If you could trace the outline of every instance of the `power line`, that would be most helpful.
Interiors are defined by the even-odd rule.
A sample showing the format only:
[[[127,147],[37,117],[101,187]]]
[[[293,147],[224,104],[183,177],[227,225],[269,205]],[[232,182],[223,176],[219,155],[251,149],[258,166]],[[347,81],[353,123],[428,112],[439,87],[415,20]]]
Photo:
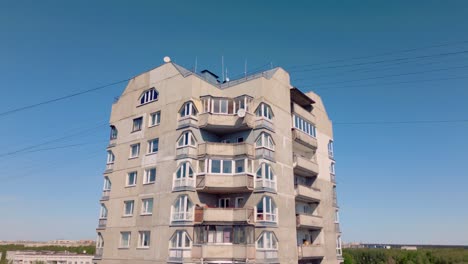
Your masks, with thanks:
[[[395,124],[428,124],[449,123],[468,123],[468,119],[461,119],[459,120],[422,120],[402,121],[369,121],[349,122],[333,122],[334,125],[374,125]]]
[[[311,64],[300,65],[292,66],[291,69],[313,66],[326,64],[345,61],[354,60],[366,59],[370,58],[383,56],[401,53],[405,53],[415,51],[433,48],[448,46],[457,45],[461,44],[468,43],[468,39],[464,41],[456,42],[451,43],[439,44],[422,47],[416,48],[399,50],[393,51],[377,54],[364,56],[348,58],[346,59],[339,59],[328,61]]]
[[[0,117],[5,116],[10,114],[28,109],[34,108],[39,106],[59,101],[67,99],[73,97],[103,89],[111,86],[119,84],[125,82],[127,82],[131,79],[126,79],[120,81],[108,84],[83,91],[60,97],[44,101],[37,103],[32,104],[9,110],[4,112],[0,112]]]

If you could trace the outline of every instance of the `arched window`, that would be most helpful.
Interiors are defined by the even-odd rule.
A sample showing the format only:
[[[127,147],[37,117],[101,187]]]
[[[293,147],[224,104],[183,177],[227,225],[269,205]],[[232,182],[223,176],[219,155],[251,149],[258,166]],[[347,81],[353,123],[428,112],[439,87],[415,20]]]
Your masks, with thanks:
[[[182,163],[181,163],[179,167],[176,172],[174,180],[174,188],[189,187],[194,187],[194,172],[190,162],[186,161]]]
[[[104,246],[104,240],[101,233],[98,233],[96,241],[96,248],[103,248]]]
[[[193,214],[194,208],[193,203],[192,203],[187,195],[182,195],[178,197],[177,198],[173,206],[172,215],[172,221],[192,221],[193,219]]]
[[[149,103],[157,100],[158,98],[158,93],[155,88],[152,88],[143,92],[140,98],[140,103],[141,105]]]
[[[191,248],[191,240],[188,234],[185,230],[176,230],[170,241],[170,248],[175,249],[187,249]]]
[[[105,176],[104,179],[103,191],[110,191],[111,189],[111,185],[112,185],[110,180],[108,176]]]
[[[113,164],[115,160],[115,156],[112,151],[108,150],[110,151],[107,151],[107,164]]]
[[[189,101],[190,102],[186,102],[182,107],[179,112],[181,118],[188,116],[195,116],[199,113],[198,112],[193,102]]]
[[[257,117],[263,117],[267,119],[272,120],[273,116],[273,113],[270,106],[264,103],[261,103],[258,107],[255,112]]]
[[[271,189],[276,190],[276,181],[275,177],[274,172],[270,164],[266,163],[262,163],[258,169],[256,173],[256,188],[267,188]]]
[[[196,142],[195,137],[194,137],[192,132],[190,131],[185,131],[179,138],[177,142],[177,147],[194,146],[196,146]]]
[[[107,206],[106,208],[105,204],[101,203],[100,215],[100,219],[107,219],[108,211]]]
[[[277,222],[277,208],[273,200],[270,196],[265,196],[264,195],[257,205],[256,210],[256,215],[257,221],[270,222]]]
[[[256,148],[264,147],[265,148],[272,150],[274,150],[274,142],[272,138],[268,133],[262,132],[257,138],[256,142],[255,143]]]
[[[264,231],[260,236],[257,241],[257,249],[270,250],[277,250],[278,248],[278,243],[277,239],[275,235],[272,231]]]
[[[110,135],[110,140],[118,139],[117,138],[118,132],[115,126],[111,125],[110,128],[111,128]]]

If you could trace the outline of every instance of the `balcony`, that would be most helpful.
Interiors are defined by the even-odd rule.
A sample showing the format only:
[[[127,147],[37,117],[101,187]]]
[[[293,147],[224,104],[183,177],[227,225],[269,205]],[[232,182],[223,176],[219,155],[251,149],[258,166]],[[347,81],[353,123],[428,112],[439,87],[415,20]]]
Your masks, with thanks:
[[[319,172],[319,168],[317,163],[314,161],[298,155],[294,155],[294,173],[304,176],[308,177],[312,177],[316,176]]]
[[[181,129],[189,127],[198,127],[198,121],[197,117],[191,116],[186,116],[178,119],[178,125],[177,129]]]
[[[194,222],[198,223],[207,222],[229,222],[246,223],[250,223],[254,221],[254,212],[253,208],[195,208],[195,218]]]
[[[103,253],[103,248],[96,248],[94,258],[92,259],[97,260],[98,260],[102,259]]]
[[[98,226],[97,230],[98,229],[105,229],[107,225],[107,218],[101,218],[103,219],[99,219]]]
[[[295,195],[297,199],[299,199],[312,202],[319,202],[321,199],[321,193],[320,189],[315,188],[297,184],[296,186],[295,184]]]
[[[198,156],[214,155],[218,156],[220,155],[233,157],[234,156],[247,155],[245,156],[253,157],[255,153],[254,147],[252,144],[244,143],[222,143],[210,142],[208,143],[202,143],[198,144]]]
[[[106,168],[105,173],[107,173],[112,172],[114,167],[114,163],[108,163],[107,165],[106,163]]]
[[[185,147],[180,147],[176,148],[176,159],[191,158],[196,159],[198,154],[198,148],[194,146],[183,146]]]
[[[110,190],[103,190],[102,197],[101,196],[101,201],[105,201],[109,200],[110,192]]]
[[[312,149],[316,149],[317,147],[317,139],[297,129],[293,128],[292,131],[292,137],[294,141],[298,143],[307,148]]]
[[[250,129],[254,128],[255,124],[255,116],[252,114],[247,112],[244,117],[240,117],[236,114],[221,114],[203,113],[199,114],[198,119],[198,124],[199,128],[212,132],[216,134],[223,133],[231,133]]]
[[[312,228],[317,229],[321,229],[323,226],[323,218],[319,216],[304,214],[297,214],[296,217],[296,221],[297,227]]]
[[[255,259],[256,250],[255,249],[255,245],[235,244],[204,244],[202,245],[194,245],[192,248],[192,258],[196,259],[213,260],[225,259],[238,260],[244,261],[251,259]]]
[[[185,263],[190,262],[192,253],[192,249],[188,248],[170,248],[169,251],[169,257],[168,262],[183,263]]]
[[[255,150],[255,158],[258,159],[260,158],[267,159],[274,162],[275,160],[275,151],[272,150],[264,147],[257,147]]]
[[[301,258],[323,258],[325,254],[325,250],[324,250],[323,246],[319,245],[300,245],[302,246],[298,246],[298,257]]]
[[[277,188],[277,183],[276,181],[260,178],[262,179],[256,179],[255,184],[255,189],[258,190],[274,192],[276,192]]]
[[[335,223],[335,232],[337,233],[341,233],[340,224],[339,223]]]
[[[336,175],[334,174],[330,174],[330,179],[332,183],[336,183]]]
[[[279,263],[278,256],[278,250],[274,249],[269,250],[261,249],[257,249],[256,252],[256,260],[261,262],[262,263]]]
[[[274,131],[274,126],[271,120],[261,117],[257,117],[255,121],[255,129],[267,129],[271,131]]]
[[[184,178],[174,179],[173,184],[173,191],[185,191],[183,190],[194,191],[195,189],[195,182],[194,178],[190,177],[186,177]]]
[[[197,175],[196,180],[196,190],[200,192],[213,193],[226,193],[247,192],[251,192],[254,187],[254,177],[250,174],[244,173],[242,174],[213,174]]]

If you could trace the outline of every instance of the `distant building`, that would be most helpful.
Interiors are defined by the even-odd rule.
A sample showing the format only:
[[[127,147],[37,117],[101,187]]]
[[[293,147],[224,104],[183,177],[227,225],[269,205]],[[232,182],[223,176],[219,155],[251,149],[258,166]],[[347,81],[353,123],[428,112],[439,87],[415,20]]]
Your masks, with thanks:
[[[411,250],[412,251],[417,250],[417,247],[415,246],[403,246],[402,245],[401,250]]]
[[[92,264],[93,255],[79,254],[67,252],[40,251],[7,251],[6,255],[6,259],[8,263],[17,264],[32,264],[36,262],[40,261],[47,264]]]

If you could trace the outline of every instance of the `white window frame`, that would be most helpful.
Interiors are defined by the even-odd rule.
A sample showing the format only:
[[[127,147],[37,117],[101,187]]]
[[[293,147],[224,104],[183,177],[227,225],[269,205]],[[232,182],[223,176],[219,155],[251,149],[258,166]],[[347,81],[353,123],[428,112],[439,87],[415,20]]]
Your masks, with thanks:
[[[191,131],[187,130],[189,131],[184,131],[178,139],[176,144],[177,146],[177,148],[190,147],[196,147],[197,143],[197,142],[194,135]],[[181,139],[183,139],[183,143],[181,144],[179,144],[179,143]]]
[[[275,174],[271,164],[264,162],[262,162],[258,168],[255,174],[255,179],[256,185],[260,186],[264,188],[269,188],[275,190],[276,190],[277,187],[276,174]],[[260,175],[259,174],[259,170],[260,172],[261,170]]]
[[[108,214],[108,210],[104,203],[101,203],[100,213],[99,215],[99,219],[107,219]]]
[[[146,199],[142,199],[141,207],[141,211],[140,215],[151,215],[153,214],[154,200],[153,198],[144,198]],[[151,203],[151,207],[149,206]]]
[[[155,138],[148,141],[148,147],[147,154],[154,154],[158,152],[159,150],[159,138]],[[153,150],[155,142],[157,143],[157,150]]]
[[[96,240],[96,248],[100,248],[99,249],[104,247],[104,240],[102,234],[99,232],[98,232]]]
[[[187,101],[189,102],[185,102],[179,112],[179,115],[181,119],[192,117],[196,117],[198,113],[198,111],[192,101]]]
[[[334,158],[334,144],[333,140],[330,140],[328,144],[328,154],[330,158]]]
[[[195,179],[196,175],[192,165],[190,161],[184,161],[179,164],[179,165],[173,177],[173,186],[174,188],[183,187],[194,187],[195,185]],[[190,177],[190,171],[192,171],[192,175]],[[180,178],[179,175],[179,171],[180,173]]]
[[[255,148],[265,148],[270,150],[273,151],[275,150],[275,145],[274,141],[272,137],[269,133],[263,132],[262,131],[255,141]],[[260,145],[257,144],[259,139],[260,139]]]
[[[131,240],[131,232],[129,231],[124,231],[120,232],[120,235],[119,248],[130,248]],[[124,235],[128,235],[127,242],[127,244],[126,245],[122,244],[124,243]]]
[[[273,231],[263,231],[257,240],[255,244],[256,244],[256,248],[260,250],[278,250],[278,240],[275,235]],[[263,245],[261,248],[259,245],[260,240],[263,240]]]
[[[107,153],[107,164],[113,164],[115,161],[115,156],[111,150],[108,150]]]
[[[207,167],[206,169],[206,173],[210,174],[221,175],[228,175],[251,174],[254,172],[252,171],[253,165],[253,160],[246,158],[242,158],[240,159],[207,159],[206,158],[205,163]],[[219,160],[220,162],[220,172],[213,172],[212,167],[213,160]],[[225,173],[224,170],[224,164],[227,162],[231,162],[231,173]],[[244,170],[241,172],[237,172],[237,168],[236,163],[238,161],[243,161],[244,162],[243,167]]]
[[[171,211],[171,221],[175,222],[182,221],[193,221],[195,207],[193,203],[188,196],[189,195],[181,195],[176,198],[176,199],[172,206]],[[179,208],[176,212],[176,206],[179,201],[180,206],[181,204],[182,210]]]
[[[133,216],[134,212],[135,201],[133,200],[126,200],[125,202],[124,200],[123,216],[126,217]],[[130,212],[131,210],[130,214],[127,214],[127,204],[128,204],[132,205],[130,207]]]
[[[316,138],[316,136],[317,134],[315,125],[296,114],[293,114],[293,127],[297,129],[314,138]]]
[[[161,119],[161,111],[157,111],[152,113],[151,113],[149,117],[149,127],[159,126]]]
[[[145,90],[139,98],[139,101],[140,105],[144,105],[158,100],[159,96],[159,93],[154,87],[147,90]]]
[[[143,118],[141,115],[140,117],[134,118],[132,124],[132,133],[135,132],[141,131],[143,128]],[[138,126],[136,126],[136,121],[139,121],[140,122]]]
[[[126,182],[126,187],[133,187],[137,185],[138,173],[137,171],[131,171],[127,173]],[[134,174],[134,179],[133,183],[130,183],[130,174]]]
[[[146,231],[139,231],[138,234],[138,248],[142,249],[143,248],[149,248],[151,244],[151,231],[150,231],[144,230]]]
[[[335,162],[331,162],[330,165],[330,173],[334,175],[336,174],[335,167]]]
[[[261,222],[268,222],[277,223],[278,221],[278,208],[275,203],[273,198],[270,196],[266,196],[265,194],[257,204],[255,207],[255,215],[256,221]],[[259,204],[262,203],[263,210],[262,215],[262,219],[258,219],[258,215],[261,213],[258,213],[258,204]],[[270,199],[270,205],[268,208],[267,203],[267,199]]]
[[[270,105],[267,104],[262,102],[263,103],[260,103],[255,112],[256,116],[259,117],[266,119],[271,121],[273,118],[274,117],[273,112]]]
[[[222,197],[224,198],[219,198],[218,201],[218,207],[221,208],[229,208],[231,207],[230,198]]]
[[[156,167],[152,167],[150,168],[146,168],[144,173],[144,177],[143,184],[154,184],[156,180],[157,175],[157,171]],[[151,171],[153,171],[154,169],[154,180],[151,180]]]
[[[192,240],[186,230],[176,230],[171,238],[169,242],[169,248],[172,249],[190,249],[192,246]],[[187,237],[189,243],[187,246],[186,243],[186,239]],[[174,248],[173,244],[177,245]],[[175,238],[175,243],[173,243],[173,241]],[[180,244],[181,246],[179,247],[178,245]]]
[[[110,135],[110,140],[114,140],[117,139],[118,135],[118,131],[116,127],[113,125],[111,125],[110,128],[111,128]]]
[[[137,158],[139,157],[140,149],[140,143],[137,143],[130,145],[130,153],[129,157],[130,159],[133,158]],[[134,155],[133,150],[134,147],[136,147],[136,155]]]
[[[111,190],[112,182],[111,182],[109,177],[107,176],[104,177],[103,191],[109,191]]]

